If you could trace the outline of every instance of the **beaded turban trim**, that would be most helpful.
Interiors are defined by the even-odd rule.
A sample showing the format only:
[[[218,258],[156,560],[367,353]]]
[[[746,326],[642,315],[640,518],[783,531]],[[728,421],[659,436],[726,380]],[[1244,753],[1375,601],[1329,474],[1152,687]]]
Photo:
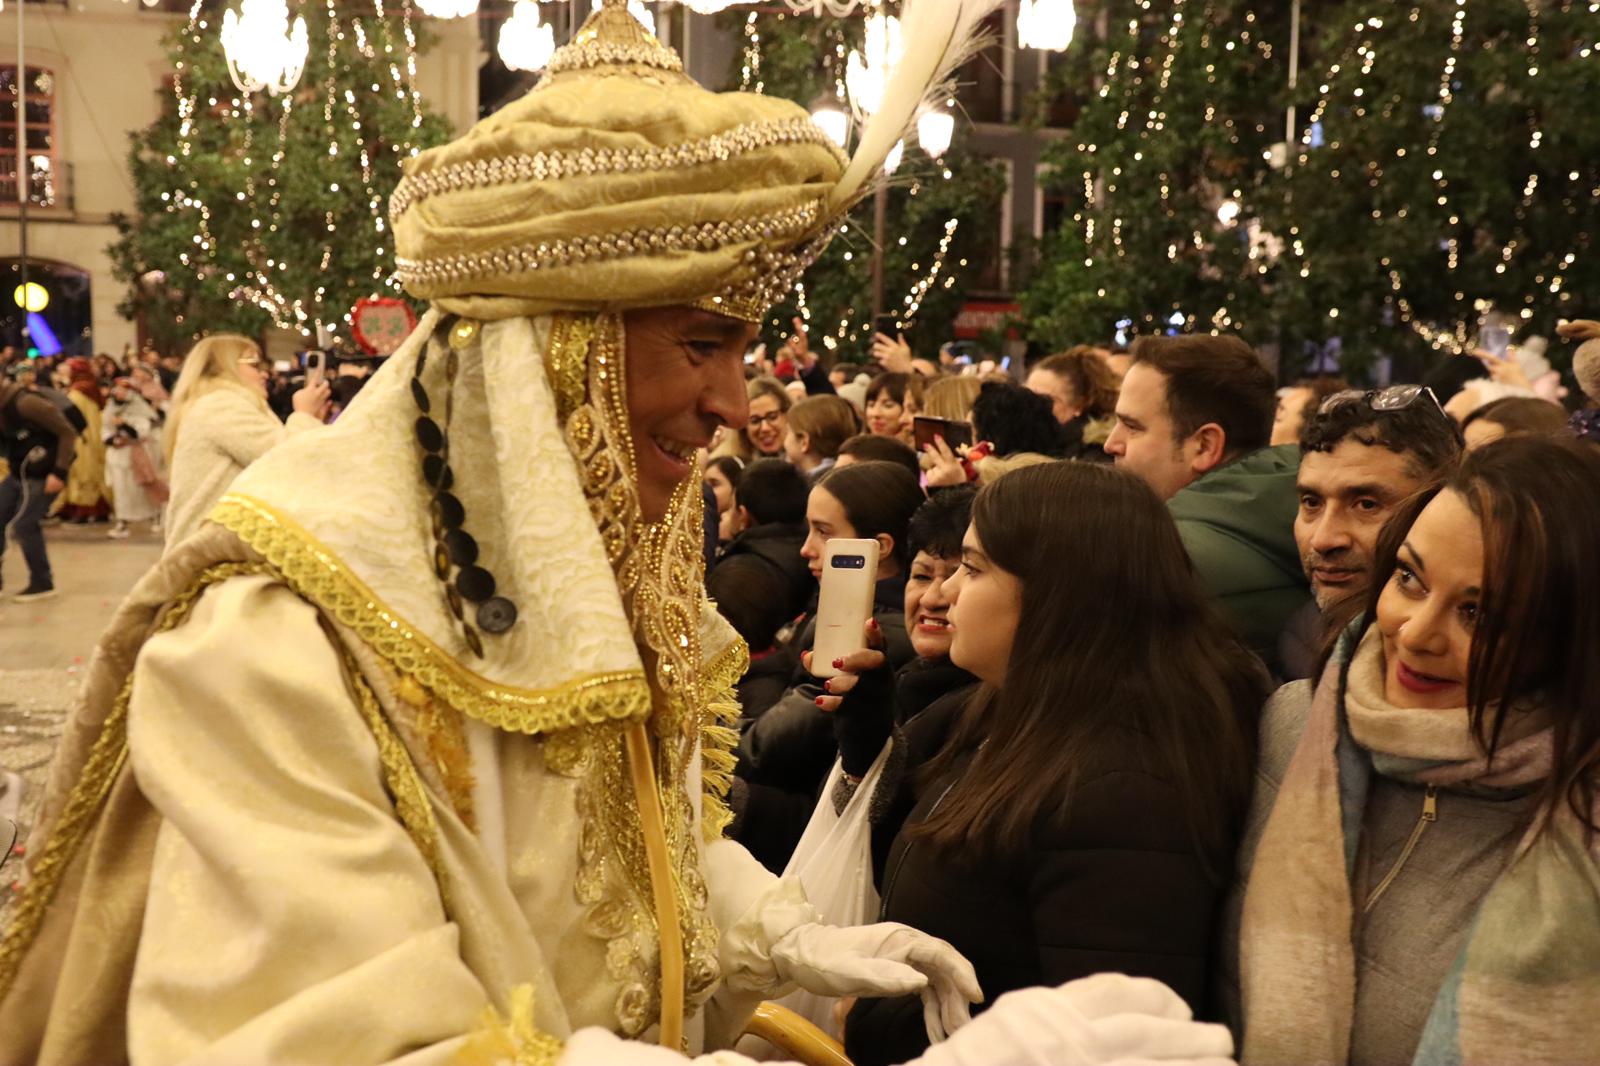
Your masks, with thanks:
[[[847,165],[845,153],[793,102],[755,94],[707,92],[684,74],[680,60],[619,5],[608,1],[552,60],[541,82],[524,97],[478,123],[464,137],[411,159],[390,203],[400,280],[411,294],[457,314],[481,320],[560,311],[599,312],[651,306],[692,305],[753,322],[787,294],[834,234],[840,218],[828,201]]]

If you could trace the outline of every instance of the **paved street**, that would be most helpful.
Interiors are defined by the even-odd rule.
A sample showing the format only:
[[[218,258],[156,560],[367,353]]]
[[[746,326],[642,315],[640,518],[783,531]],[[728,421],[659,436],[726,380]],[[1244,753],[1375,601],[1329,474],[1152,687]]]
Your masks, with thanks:
[[[0,597],[0,769],[20,773],[24,784],[17,816],[24,841],[63,718],[75,693],[87,658],[116,605],[161,552],[161,537],[140,525],[129,540],[108,540],[106,525],[57,526],[46,531],[58,596],[24,605]],[[0,565],[5,593],[15,593],[27,585],[27,574],[19,549],[9,543]],[[11,828],[6,819],[15,800],[10,796],[0,796],[0,849],[10,840]],[[0,910],[4,905],[12,878],[9,871],[0,876]]]

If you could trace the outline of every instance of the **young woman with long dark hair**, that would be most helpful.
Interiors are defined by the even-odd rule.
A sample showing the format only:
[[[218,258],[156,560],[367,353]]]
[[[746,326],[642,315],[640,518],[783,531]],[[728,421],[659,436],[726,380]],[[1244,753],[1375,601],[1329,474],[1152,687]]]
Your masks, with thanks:
[[[1240,951],[1243,1003],[1243,1063],[1594,1063],[1600,1041],[1600,629],[1600,450],[1552,439],[1520,438],[1490,443],[1469,456],[1442,487],[1422,492],[1391,518],[1377,546],[1377,581],[1364,614],[1342,635],[1314,691],[1307,681],[1280,689],[1263,716],[1262,767],[1241,869],[1247,872]]]
[[[978,494],[958,573],[945,584],[954,632],[950,660],[979,677],[983,687],[953,715],[913,717],[900,739],[908,766],[889,802],[904,819],[877,823],[873,832],[896,834],[880,884],[884,915],[945,937],[974,963],[988,1001],[1013,988],[1054,984],[1105,970],[1161,979],[1198,1011],[1204,1007],[1213,922],[1250,792],[1257,707],[1264,693],[1264,673],[1212,614],[1165,508],[1143,481],[1110,467],[1057,461],[1008,473]],[[846,1049],[858,1066],[906,1061],[926,1044],[921,1003],[913,997],[859,1001],[847,1016]],[[879,653],[866,651],[842,661],[854,676],[830,681],[823,706],[845,720],[881,709],[851,704],[875,686],[865,681],[883,666]]]

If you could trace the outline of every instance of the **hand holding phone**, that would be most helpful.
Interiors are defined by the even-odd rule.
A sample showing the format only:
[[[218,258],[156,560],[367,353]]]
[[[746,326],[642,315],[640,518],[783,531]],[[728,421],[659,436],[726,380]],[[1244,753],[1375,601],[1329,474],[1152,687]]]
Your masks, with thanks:
[[[842,673],[833,663],[865,648],[865,625],[871,615],[880,549],[878,541],[870,539],[835,538],[827,542],[824,549],[818,611],[809,671],[816,677],[831,678]]]
[[[973,427],[970,422],[952,420],[922,415],[916,415],[913,420],[913,435],[915,446],[920,453],[940,438],[953,449],[972,446],[975,439]]]
[[[320,350],[310,350],[305,353],[306,386],[321,384],[325,377],[326,353]]]
[[[1480,330],[1479,339],[1479,348],[1489,353],[1496,359],[1506,359],[1509,349],[1510,329],[1503,325],[1498,324],[1485,326]]]

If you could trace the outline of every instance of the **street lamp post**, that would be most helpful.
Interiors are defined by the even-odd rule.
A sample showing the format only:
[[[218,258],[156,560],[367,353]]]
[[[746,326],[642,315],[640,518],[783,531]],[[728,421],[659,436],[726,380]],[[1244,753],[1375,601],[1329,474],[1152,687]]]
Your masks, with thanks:
[[[25,360],[28,354],[29,332],[26,292],[29,279],[27,242],[29,206],[26,112],[26,80],[24,21],[25,0],[17,0],[17,71],[15,80],[17,137],[16,177],[19,213],[19,262],[21,287],[24,294],[23,306],[19,308],[21,352]]]

